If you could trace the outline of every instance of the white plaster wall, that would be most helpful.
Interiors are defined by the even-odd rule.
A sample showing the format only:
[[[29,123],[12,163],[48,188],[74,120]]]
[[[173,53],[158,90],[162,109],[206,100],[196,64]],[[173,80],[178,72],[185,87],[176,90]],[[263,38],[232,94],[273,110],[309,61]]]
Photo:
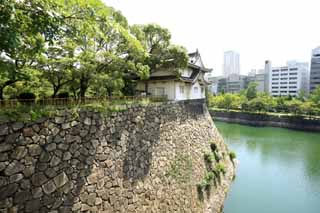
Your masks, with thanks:
[[[205,98],[205,91],[204,86],[202,86],[197,82],[193,84],[191,89],[190,98],[191,99],[200,99]],[[201,87],[203,88],[203,92],[201,94]],[[196,89],[196,86],[198,89],[197,93],[195,87]]]
[[[152,96],[153,95],[158,95],[156,92],[157,88],[164,88],[165,95],[166,95],[169,100],[175,100],[175,82],[173,81],[160,81],[158,82],[149,82],[148,87],[148,92],[150,92]]]
[[[176,99],[174,100],[185,100],[189,99],[190,94],[191,84],[187,84],[182,82],[177,82],[175,83]],[[181,93],[180,88],[180,86],[183,86],[184,88],[184,93]]]
[[[179,82],[169,81],[160,81],[158,82],[149,82],[148,85],[148,92],[152,95],[157,96],[156,92],[157,88],[164,88],[165,95],[166,95],[169,100],[179,100],[198,99],[205,98],[205,92],[201,93],[201,87],[204,88],[206,87],[202,86],[197,82],[195,84]],[[142,81],[137,84],[137,90],[141,90],[142,91],[145,89],[145,85]],[[180,91],[180,86],[184,86],[184,92],[183,95]],[[195,92],[195,87],[198,87],[198,93]]]
[[[181,71],[181,76],[186,77],[190,77],[192,73],[192,69],[188,68],[185,69]]]

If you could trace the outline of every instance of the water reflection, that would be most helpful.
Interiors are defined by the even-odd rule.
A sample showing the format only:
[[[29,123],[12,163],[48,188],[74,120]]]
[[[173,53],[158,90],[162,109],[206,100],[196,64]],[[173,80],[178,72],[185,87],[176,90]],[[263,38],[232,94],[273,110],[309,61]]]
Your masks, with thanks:
[[[232,187],[231,192],[227,199],[225,213],[256,212],[299,212],[299,211],[311,213],[320,211],[318,207],[320,202],[320,134],[276,128],[260,128],[217,122],[216,124],[226,142],[237,153],[240,164],[237,174],[237,178]],[[256,203],[249,207],[245,205],[250,199],[254,199]],[[270,203],[271,207],[266,204]]]

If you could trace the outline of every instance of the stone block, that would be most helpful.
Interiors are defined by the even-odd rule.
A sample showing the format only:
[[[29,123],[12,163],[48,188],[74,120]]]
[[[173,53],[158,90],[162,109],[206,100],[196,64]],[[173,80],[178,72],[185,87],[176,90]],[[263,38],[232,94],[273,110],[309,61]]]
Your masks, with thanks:
[[[43,193],[42,188],[41,187],[37,187],[32,189],[32,194],[33,198],[38,198],[42,197]]]
[[[45,176],[43,172],[40,172],[35,174],[31,177],[31,181],[34,186],[40,186],[44,184],[48,180],[46,176]]]
[[[10,184],[6,186],[0,188],[0,200],[4,200],[4,199],[9,197],[15,193],[18,189],[18,185],[17,183],[14,183]]]
[[[55,143],[51,143],[47,145],[46,145],[45,149],[49,152],[54,151],[56,148],[56,144]]]
[[[0,149],[0,153],[8,151],[12,149],[12,145],[8,144],[1,144]]]
[[[41,206],[40,199],[33,199],[35,200],[31,200],[26,203],[25,211],[28,212],[37,212],[40,208]]]
[[[58,188],[62,187],[64,185],[69,181],[67,175],[63,172],[61,173],[57,176],[54,178],[54,182],[57,187]]]
[[[58,166],[56,165],[60,165],[59,164],[61,161],[62,160],[58,157],[57,156],[53,156],[50,162],[50,166],[53,167]]]
[[[32,199],[31,192],[27,190],[28,191],[21,191],[16,193],[14,199],[14,203],[17,204],[22,204],[31,199]]]
[[[15,148],[11,155],[11,158],[19,160],[23,158],[27,154],[28,150],[23,146],[19,146]]]
[[[0,125],[0,136],[3,136],[8,134],[9,132],[9,127],[6,125]]]
[[[32,128],[24,128],[23,131],[23,136],[26,137],[32,137],[34,134],[34,132]]]
[[[55,185],[53,180],[48,181],[47,183],[42,186],[43,191],[47,194],[49,194],[53,193],[56,189],[56,185]]]
[[[29,154],[32,156],[37,156],[41,154],[42,150],[41,146],[40,146],[36,144],[30,144],[32,145],[28,145]]]
[[[24,126],[25,125],[21,122],[16,122],[12,124],[12,129],[15,131],[17,131],[23,128]]]
[[[4,172],[7,176],[10,176],[19,172],[23,171],[25,167],[24,165],[17,161],[14,161],[8,165]]]

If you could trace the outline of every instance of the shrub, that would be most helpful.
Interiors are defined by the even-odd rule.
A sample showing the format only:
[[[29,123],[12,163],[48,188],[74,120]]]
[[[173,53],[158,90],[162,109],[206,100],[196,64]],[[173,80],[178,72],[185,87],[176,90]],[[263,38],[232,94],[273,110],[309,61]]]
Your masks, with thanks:
[[[216,152],[217,146],[215,143],[211,142],[210,145],[210,147],[213,153],[215,150]]]
[[[204,159],[209,163],[213,163],[215,161],[215,157],[213,153],[208,153],[204,154]]]
[[[34,93],[28,92],[23,92],[25,93],[20,93],[18,97],[18,99],[23,100],[32,100],[36,99],[36,97]]]
[[[62,92],[58,94],[57,93],[57,98],[69,98],[69,93],[67,92]]]
[[[222,158],[221,154],[218,153],[220,152],[214,152],[214,156],[216,161],[219,162]]]
[[[226,169],[224,164],[222,163],[218,163],[215,168],[216,175],[217,174],[221,173],[225,174],[226,173]]]
[[[233,160],[236,158],[236,153],[232,151],[230,151],[229,154],[230,159]]]
[[[18,97],[19,102],[25,104],[33,104],[35,101],[36,97],[34,93],[28,92],[23,92],[25,93],[20,93]]]
[[[208,189],[210,186],[212,184],[205,179],[204,179],[198,184],[197,185],[198,190],[202,191],[204,189]]]
[[[213,172],[208,172],[205,177],[204,179],[208,182],[212,181],[214,179],[215,175]]]

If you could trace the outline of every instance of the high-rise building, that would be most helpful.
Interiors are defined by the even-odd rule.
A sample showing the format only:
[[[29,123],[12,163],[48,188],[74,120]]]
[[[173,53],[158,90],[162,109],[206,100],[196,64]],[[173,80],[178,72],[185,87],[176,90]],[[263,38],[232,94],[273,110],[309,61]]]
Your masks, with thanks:
[[[312,51],[311,65],[310,72],[310,92],[311,94],[313,90],[317,88],[316,87],[320,86],[320,47],[316,48]]]
[[[224,53],[224,60],[223,71],[223,75],[224,77],[228,77],[228,76],[233,74],[240,75],[240,67],[239,54],[236,52],[232,51],[228,51]]]
[[[308,93],[309,89],[309,71],[308,73],[309,68],[309,64],[306,62],[287,61],[287,66],[279,67],[272,67],[269,73],[269,91],[270,95],[275,96],[297,96],[300,91],[305,91],[303,92]]]

